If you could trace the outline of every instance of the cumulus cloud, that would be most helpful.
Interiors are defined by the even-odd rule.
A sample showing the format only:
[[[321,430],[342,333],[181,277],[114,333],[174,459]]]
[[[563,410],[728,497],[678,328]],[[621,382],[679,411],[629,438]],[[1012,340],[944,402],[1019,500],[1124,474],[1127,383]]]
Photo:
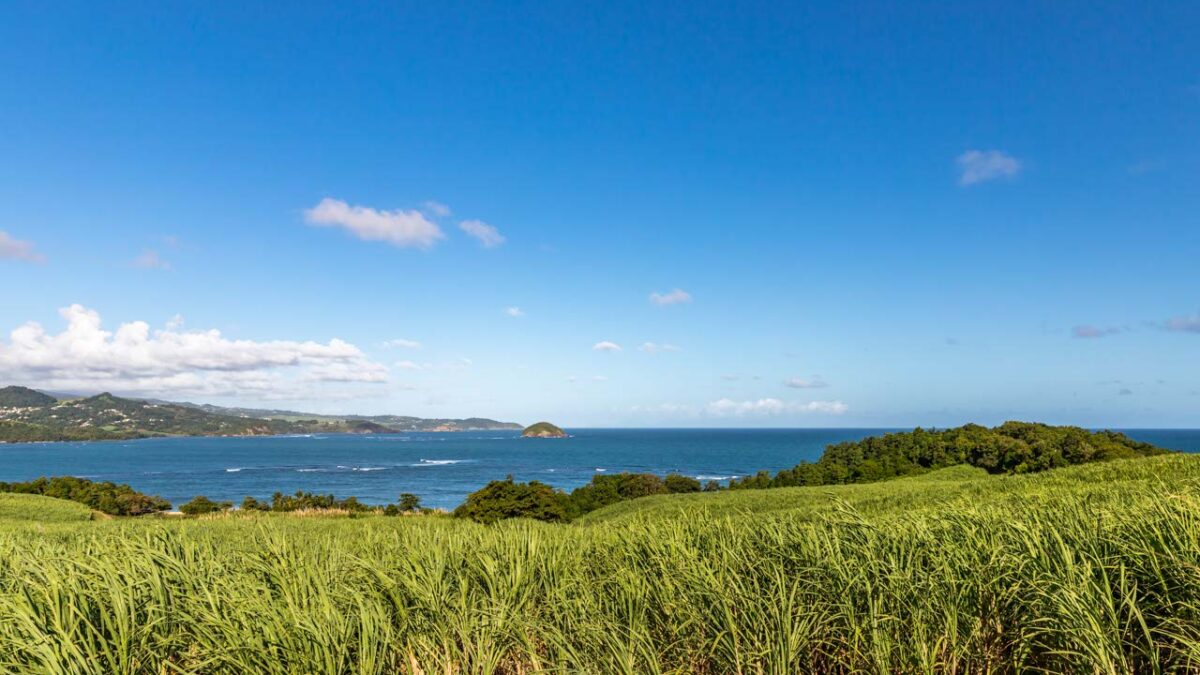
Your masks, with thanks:
[[[412,247],[427,249],[445,237],[440,227],[418,210],[399,210],[389,211],[360,206],[352,206],[343,201],[325,197],[314,207],[305,211],[305,218],[311,225],[343,228],[363,240],[386,242],[398,247]]]
[[[466,220],[459,223],[459,228],[464,232],[478,240],[483,247],[488,248],[493,248],[505,243],[506,239],[495,227],[480,220]]]
[[[519,308],[520,307],[512,306],[505,309],[505,314],[510,317],[517,318],[524,317],[525,315],[524,311]]]
[[[824,388],[830,386],[819,376],[814,375],[810,378],[793,377],[788,379],[784,383],[787,387],[798,389],[807,389]]]
[[[132,261],[132,265],[137,268],[144,269],[150,269],[168,271],[172,269],[169,262],[161,258],[157,252],[151,249],[147,249]]]
[[[660,306],[667,306],[684,303],[688,303],[692,301],[692,296],[687,292],[681,289],[677,288],[665,293],[654,292],[650,294],[649,299],[653,304]]]
[[[1100,327],[1092,325],[1077,325],[1072,328],[1072,337],[1079,339],[1089,339],[1106,337],[1123,332],[1123,329],[1119,327]]]
[[[422,206],[425,211],[433,216],[443,218],[451,215],[451,209],[446,205],[432,200],[424,202]]]
[[[418,341],[400,338],[389,340],[382,343],[382,346],[386,348],[395,348],[418,349],[422,347],[422,344]]]
[[[0,230],[0,259],[6,259],[40,263],[45,261],[45,257],[36,251],[33,243],[16,239],[10,236],[7,232]]]
[[[956,161],[960,170],[959,184],[964,187],[988,181],[1014,177],[1020,172],[1022,165],[1020,161],[1008,154],[998,150],[981,151],[977,150],[968,150],[957,157]]]
[[[723,398],[708,404],[704,409],[707,414],[718,417],[777,416],[791,414],[828,414],[837,415],[845,413],[849,407],[840,401],[787,402],[774,398],[764,398],[756,400],[737,401],[727,398]]]
[[[602,341],[597,343],[593,346],[593,350],[605,352],[617,352],[622,351],[623,348],[617,343],[610,341]]]
[[[1168,331],[1179,332],[1200,333],[1200,313],[1195,315],[1174,317],[1166,321],[1164,326]]]
[[[644,342],[639,348],[639,350],[647,353],[654,354],[664,352],[676,352],[681,351],[681,348],[675,345],[667,343]]]
[[[181,319],[173,319],[165,329],[153,330],[142,320],[120,325],[115,332],[104,330],[99,313],[77,304],[59,310],[67,328],[54,335],[33,321],[12,330],[8,343],[0,340],[0,380],[33,383],[46,388],[85,391],[109,390],[114,392],[161,395],[183,394],[275,398],[296,398],[297,382],[378,383],[387,381],[387,367],[369,360],[358,347],[336,338],[326,343],[284,340],[261,341],[228,339],[217,330],[183,331]]]

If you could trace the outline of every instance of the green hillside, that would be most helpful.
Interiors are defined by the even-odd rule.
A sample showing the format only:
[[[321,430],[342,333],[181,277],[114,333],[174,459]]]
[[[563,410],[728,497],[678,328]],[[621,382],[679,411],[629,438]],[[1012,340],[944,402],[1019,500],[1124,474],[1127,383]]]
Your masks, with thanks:
[[[143,519],[53,524],[0,520],[0,662],[13,672],[413,673],[474,672],[700,673],[1195,672],[1200,647],[1200,455],[1171,455],[1097,463],[1024,475],[994,475],[961,466],[881,483],[658,496],[615,504],[568,525],[515,520],[488,526],[446,517],[313,518],[261,512],[204,519]]]
[[[52,405],[57,400],[53,397],[26,387],[16,386],[0,387],[0,408],[12,408],[31,407]]]
[[[124,439],[168,435],[262,435],[308,433],[387,433],[395,431],[462,431],[474,429],[520,429],[518,425],[479,418],[457,419],[428,419],[387,415],[371,417],[355,416],[330,417],[280,411],[242,409],[118,397],[108,393],[89,397],[61,400],[24,387],[0,388],[0,442],[15,442]]]
[[[21,523],[48,522],[75,522],[91,520],[92,510],[76,502],[33,494],[17,494],[0,492],[0,523],[7,521],[15,521]]]

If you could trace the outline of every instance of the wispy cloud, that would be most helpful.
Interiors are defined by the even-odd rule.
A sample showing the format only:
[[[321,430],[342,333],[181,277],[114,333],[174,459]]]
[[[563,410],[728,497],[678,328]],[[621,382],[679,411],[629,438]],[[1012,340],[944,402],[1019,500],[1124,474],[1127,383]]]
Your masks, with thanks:
[[[142,269],[148,269],[164,271],[168,271],[172,269],[171,263],[161,258],[159,254],[155,250],[147,249],[134,259],[131,264],[134,267]]]
[[[595,344],[592,349],[596,351],[609,352],[616,352],[623,351],[621,345],[611,341],[600,341]]]
[[[955,158],[960,170],[959,184],[963,187],[994,180],[1014,177],[1022,170],[1022,163],[1010,155],[998,150],[981,151],[977,150],[968,150]]]
[[[644,342],[639,348],[639,350],[647,353],[654,354],[665,352],[677,352],[681,351],[681,348],[672,344],[666,343]]]
[[[412,371],[425,369],[428,365],[418,363],[411,360],[402,360],[394,363],[394,367],[404,370],[408,370]]]
[[[510,306],[504,310],[506,315],[510,317],[516,318],[520,318],[526,316],[525,312],[521,308],[514,306]]]
[[[478,240],[483,247],[488,248],[493,248],[499,246],[505,242],[506,238],[499,232],[497,228],[480,220],[466,220],[459,223],[459,228],[466,233]]]
[[[424,202],[422,205],[423,209],[428,213],[436,217],[444,218],[451,215],[451,209],[447,205],[434,201],[430,200]]]
[[[830,386],[819,376],[815,375],[810,378],[793,377],[788,379],[784,383],[787,387],[798,389],[809,389],[824,388]]]
[[[343,201],[326,197],[314,207],[305,211],[305,218],[310,224],[327,227],[339,227],[366,241],[382,241],[398,247],[412,247],[427,249],[445,237],[440,227],[417,210],[399,210],[389,211],[360,206],[352,206]]]
[[[848,406],[840,401],[786,402],[776,398],[738,401],[727,398],[723,398],[708,404],[705,409],[707,414],[719,417],[776,416],[791,414],[824,414],[839,415],[848,411]]]
[[[1091,325],[1078,325],[1073,327],[1071,332],[1073,337],[1079,339],[1090,339],[1101,338],[1122,333],[1126,329],[1119,327],[1102,327]]]
[[[681,289],[677,288],[665,293],[654,292],[650,294],[649,299],[653,304],[660,306],[667,306],[692,302],[692,296],[687,292]]]
[[[418,349],[423,346],[420,342],[413,340],[400,338],[385,341],[381,343],[384,348],[395,348]]]
[[[1200,313],[1188,316],[1180,316],[1169,319],[1165,322],[1164,327],[1167,330],[1177,332],[1200,333]]]
[[[45,257],[36,251],[35,246],[32,242],[20,240],[11,237],[7,232],[0,230],[0,259],[16,260],[37,263],[45,262]]]
[[[1133,395],[1133,391],[1128,388],[1121,388],[1118,392],[1118,396],[1129,396]]]

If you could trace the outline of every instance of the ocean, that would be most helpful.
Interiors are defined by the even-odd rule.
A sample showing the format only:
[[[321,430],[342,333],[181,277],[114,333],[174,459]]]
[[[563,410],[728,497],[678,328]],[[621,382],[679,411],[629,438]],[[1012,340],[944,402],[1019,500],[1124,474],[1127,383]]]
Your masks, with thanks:
[[[522,439],[517,431],[348,435],[343,434],[232,438],[186,437],[79,443],[0,444],[0,481],[22,481],[44,476],[69,475],[128,484],[140,491],[161,496],[178,506],[197,495],[237,502],[248,495],[263,499],[278,491],[289,493],[299,490],[355,497],[370,505],[394,502],[402,491],[418,494],[425,506],[451,509],[489,481],[511,475],[519,481],[538,480],[568,491],[589,481],[596,473],[638,472],[687,474],[703,481],[722,481],[764,470],[775,471],[819,458],[826,444],[862,438],[889,430],[879,429],[571,429],[569,439]],[[1200,452],[1200,430],[1123,430],[1131,437],[1181,451]]]

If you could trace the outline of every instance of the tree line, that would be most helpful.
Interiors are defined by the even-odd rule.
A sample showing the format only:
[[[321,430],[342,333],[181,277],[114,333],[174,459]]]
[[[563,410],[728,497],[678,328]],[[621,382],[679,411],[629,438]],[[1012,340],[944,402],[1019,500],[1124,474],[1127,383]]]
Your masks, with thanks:
[[[817,462],[804,462],[773,475],[766,471],[731,481],[727,489],[712,481],[702,489],[709,491],[831,485],[872,482],[917,474],[961,464],[982,468],[993,474],[1020,474],[1084,463],[1164,454],[1168,451],[1112,431],[1093,432],[1082,428],[1010,421],[992,429],[975,424],[944,430],[919,429],[829,445]],[[469,496],[453,515],[487,523],[505,518],[524,517],[561,523],[616,502],[650,495],[701,491],[697,480],[675,474],[662,478],[652,474],[626,473],[594,476],[591,482],[567,494],[540,482],[518,483],[510,478],[493,482]]]

